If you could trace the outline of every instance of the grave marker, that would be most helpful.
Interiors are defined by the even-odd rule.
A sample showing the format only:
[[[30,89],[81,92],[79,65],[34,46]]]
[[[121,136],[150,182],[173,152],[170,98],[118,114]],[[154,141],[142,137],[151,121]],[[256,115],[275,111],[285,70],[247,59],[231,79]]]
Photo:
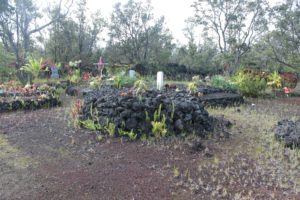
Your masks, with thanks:
[[[56,79],[58,79],[59,78],[58,69],[56,66],[52,66],[50,67],[51,71],[51,78]]]
[[[157,73],[157,88],[158,90],[162,90],[164,84],[163,77],[163,73],[164,72],[160,71],[158,72]]]
[[[129,70],[129,77],[131,78],[135,78],[135,70]]]

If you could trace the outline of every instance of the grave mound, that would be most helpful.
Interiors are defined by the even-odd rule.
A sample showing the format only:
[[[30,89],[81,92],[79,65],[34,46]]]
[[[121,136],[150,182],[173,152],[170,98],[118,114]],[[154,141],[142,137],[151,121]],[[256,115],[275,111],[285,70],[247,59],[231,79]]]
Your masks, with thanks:
[[[149,135],[153,135],[153,122],[157,121],[161,122],[165,117],[165,126],[169,133],[175,134],[188,133],[186,134],[194,133],[200,136],[205,136],[208,131],[212,131],[214,128],[215,119],[209,116],[208,112],[205,109],[203,103],[210,102],[214,102],[211,104],[217,104],[219,99],[215,98],[215,100],[205,97],[205,95],[200,97],[191,95],[186,90],[180,91],[170,90],[160,91],[154,90],[148,91],[140,95],[134,95],[132,90],[128,89],[124,89],[120,90],[108,85],[103,85],[100,89],[87,93],[84,99],[84,104],[79,119],[82,121],[92,119],[102,127],[107,127],[109,123],[114,124],[114,130],[118,135],[120,131],[132,131],[140,137],[144,134]],[[222,100],[223,104],[228,100]]]

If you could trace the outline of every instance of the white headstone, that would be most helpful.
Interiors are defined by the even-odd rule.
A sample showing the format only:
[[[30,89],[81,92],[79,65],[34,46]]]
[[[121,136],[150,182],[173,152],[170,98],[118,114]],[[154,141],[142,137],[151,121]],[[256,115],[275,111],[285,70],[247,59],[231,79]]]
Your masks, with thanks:
[[[158,90],[162,90],[164,83],[163,77],[163,73],[164,72],[160,71],[158,72],[157,73],[157,88]]]
[[[129,77],[131,78],[135,78],[135,71],[133,70],[129,70]]]

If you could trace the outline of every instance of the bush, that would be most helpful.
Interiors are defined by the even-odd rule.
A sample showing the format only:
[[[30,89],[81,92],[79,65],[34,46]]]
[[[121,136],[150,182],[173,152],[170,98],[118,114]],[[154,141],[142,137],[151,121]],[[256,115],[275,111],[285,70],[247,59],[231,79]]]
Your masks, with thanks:
[[[21,71],[22,70],[26,72],[31,73],[33,75],[34,79],[38,78],[39,74],[41,70],[41,66],[43,61],[42,58],[39,60],[32,58],[30,58],[28,63],[24,66],[21,67]]]
[[[241,69],[234,75],[232,79],[238,90],[242,95],[249,97],[256,97],[258,96],[266,89],[267,83],[265,79],[257,75],[252,72],[247,72],[242,69]]]
[[[236,85],[231,81],[225,77],[221,75],[215,75],[211,77],[211,86],[218,88],[224,89],[227,90],[236,90]]]
[[[0,82],[4,82],[14,79],[16,79],[16,71],[15,67],[10,67],[0,66]]]
[[[134,77],[134,78],[129,77],[125,72],[122,72],[117,75],[112,77],[112,81],[113,81],[112,83],[115,87],[121,89],[119,88],[126,87],[130,87],[134,86],[134,84],[137,79],[137,78]]]

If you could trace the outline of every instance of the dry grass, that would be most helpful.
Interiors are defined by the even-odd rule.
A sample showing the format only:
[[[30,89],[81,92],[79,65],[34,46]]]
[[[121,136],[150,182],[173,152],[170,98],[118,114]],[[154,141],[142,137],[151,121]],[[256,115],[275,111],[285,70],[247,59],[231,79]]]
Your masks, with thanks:
[[[277,104],[275,100],[260,100],[260,102],[255,102],[255,106],[250,104],[237,108],[208,108],[209,113],[214,116],[221,116],[232,121],[234,125],[230,130],[232,136],[228,141],[221,143],[213,153],[213,157],[199,160],[198,165],[198,170],[195,172],[191,171],[187,172],[189,168],[182,167],[179,171],[181,171],[181,179],[177,182],[178,186],[189,188],[198,199],[300,199],[300,150],[286,148],[280,143],[274,139],[273,127],[279,119],[285,118],[292,119],[297,118],[293,111],[294,107],[286,105]],[[283,109],[281,113],[277,111]],[[279,106],[279,108],[274,107]]]

